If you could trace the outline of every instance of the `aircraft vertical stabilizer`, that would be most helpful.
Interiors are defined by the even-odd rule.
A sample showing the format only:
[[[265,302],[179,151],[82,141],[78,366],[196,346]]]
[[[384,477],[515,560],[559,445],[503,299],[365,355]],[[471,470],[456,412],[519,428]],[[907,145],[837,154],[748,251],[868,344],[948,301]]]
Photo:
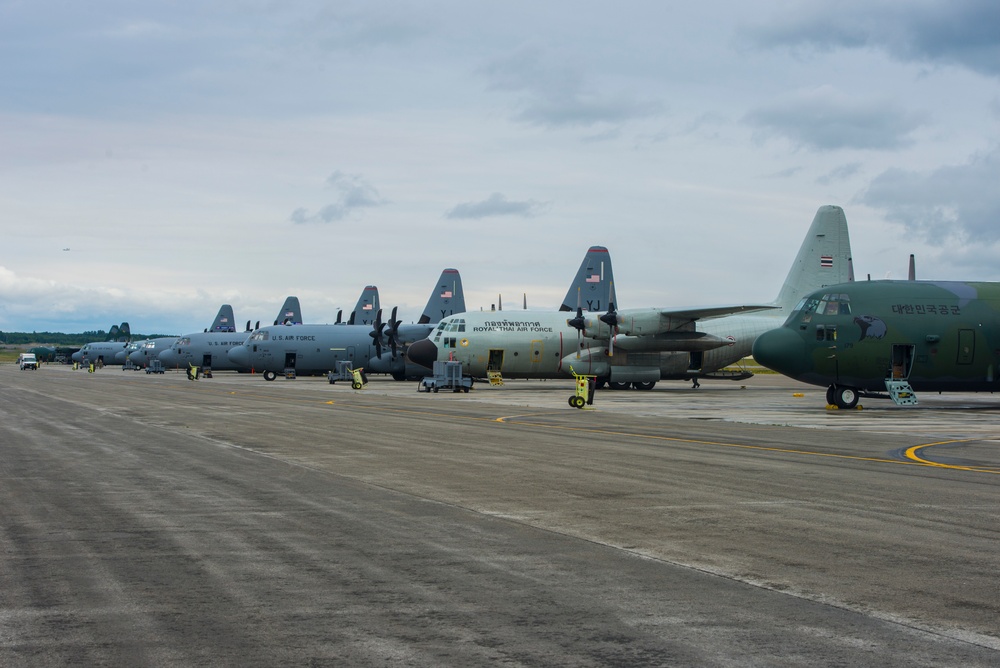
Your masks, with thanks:
[[[364,289],[355,307],[350,316],[349,324],[368,325],[375,323],[375,316],[381,307],[379,297],[378,288],[373,285],[368,285]]]
[[[608,311],[610,302],[618,306],[614,291],[612,263],[608,249],[602,246],[592,246],[588,250],[570,288],[559,309],[561,311],[575,311],[578,305],[586,312]]]
[[[463,287],[461,277],[457,269],[447,268],[443,272],[418,322],[420,324],[436,323],[445,317],[466,311]]]
[[[819,208],[803,243],[774,304],[789,312],[803,296],[829,285],[847,282],[852,278],[852,257],[846,217],[841,206],[826,205]]]
[[[221,307],[211,327],[208,331],[215,332],[236,332],[235,319],[232,306],[224,303]]]
[[[286,299],[274,322],[275,325],[282,324],[302,324],[303,322],[299,301],[297,297],[289,295]]]

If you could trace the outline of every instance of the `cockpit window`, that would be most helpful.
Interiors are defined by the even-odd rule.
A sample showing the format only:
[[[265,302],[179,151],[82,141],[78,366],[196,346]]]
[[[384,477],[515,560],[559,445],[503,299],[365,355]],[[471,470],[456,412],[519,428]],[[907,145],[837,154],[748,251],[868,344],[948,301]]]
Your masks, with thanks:
[[[800,301],[795,310],[789,318],[791,320],[801,313],[801,323],[809,323],[812,319],[814,314],[822,316],[851,315],[850,296],[845,293],[827,293],[818,298],[814,297],[807,297]]]
[[[177,340],[176,345],[179,346],[186,346],[191,345],[191,341],[190,337],[182,337]]]
[[[265,341],[269,340],[269,335],[267,331],[261,330],[256,330],[249,338],[250,341]]]

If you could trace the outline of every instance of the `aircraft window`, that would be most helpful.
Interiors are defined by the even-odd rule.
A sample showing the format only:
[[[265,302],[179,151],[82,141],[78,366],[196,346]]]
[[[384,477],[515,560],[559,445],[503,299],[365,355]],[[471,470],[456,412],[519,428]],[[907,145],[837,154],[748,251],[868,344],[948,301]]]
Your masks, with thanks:
[[[250,337],[250,341],[265,341],[269,339],[269,336],[267,331],[258,330],[253,333]]]
[[[816,341],[830,341],[832,342],[837,340],[837,330],[836,326],[828,326],[818,325],[816,329]]]
[[[437,328],[436,328],[439,332],[444,330],[447,325],[447,321],[443,321],[438,324]]]
[[[807,313],[811,313],[815,311],[820,302],[821,301],[817,299],[813,298],[807,300],[802,310]]]
[[[185,337],[183,338],[182,338],[177,341],[177,345],[182,346],[186,346],[191,344],[191,340],[189,337]]]

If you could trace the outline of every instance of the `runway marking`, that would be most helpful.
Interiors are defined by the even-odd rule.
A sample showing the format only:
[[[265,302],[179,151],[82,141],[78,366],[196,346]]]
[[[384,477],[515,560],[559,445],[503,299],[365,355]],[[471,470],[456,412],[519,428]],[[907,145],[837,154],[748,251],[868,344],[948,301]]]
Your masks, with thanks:
[[[994,468],[986,467],[965,466],[941,463],[920,457],[917,453],[923,449],[935,446],[976,441],[982,439],[974,438],[968,438],[966,439],[954,439],[924,444],[913,446],[905,450],[904,455],[909,459],[927,466],[950,469],[996,474],[1000,474],[1000,470]]]
[[[920,466],[1000,475],[1000,468],[963,466],[940,463],[917,456],[920,450],[937,445],[978,441],[982,438],[953,439],[911,446],[904,451],[905,460],[821,452],[797,449],[713,441],[615,431],[583,427],[536,423],[518,420],[545,415],[562,414],[549,411],[489,418],[368,405],[364,408],[396,413],[477,421],[487,421],[504,424],[568,431],[575,431],[603,435],[629,437],[656,441],[684,443],[781,453],[911,466]],[[284,401],[298,403],[320,403],[326,405],[337,405],[330,401],[318,401],[302,397],[262,395],[255,392],[231,391],[226,394],[249,397],[269,401]],[[210,392],[216,388],[188,386],[187,390]],[[341,403],[338,407],[347,408],[352,406]]]
[[[604,430],[581,427],[574,427],[515,421],[516,415],[495,419],[501,423],[573,431],[579,431],[603,435],[624,436],[643,439],[725,447],[843,459],[902,465],[915,465],[983,473],[1000,474],[1000,469],[985,467],[973,467],[944,464],[922,459],[915,454],[918,450],[936,445],[976,441],[982,439],[974,438],[949,440],[912,446],[905,451],[907,460],[903,460],[830,453],[766,446],[710,441]]]

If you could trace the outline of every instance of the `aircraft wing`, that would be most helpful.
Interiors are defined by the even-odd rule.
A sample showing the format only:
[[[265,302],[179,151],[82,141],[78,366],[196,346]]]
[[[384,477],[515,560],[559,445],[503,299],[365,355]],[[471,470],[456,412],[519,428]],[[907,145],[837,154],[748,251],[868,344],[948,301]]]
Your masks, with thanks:
[[[735,304],[731,305],[700,306],[675,308],[625,309],[617,312],[618,331],[623,334],[633,336],[659,335],[668,332],[692,330],[696,321],[705,320],[774,309],[779,307],[772,305]],[[594,338],[602,338],[611,335],[611,331],[607,329],[605,324],[599,320],[590,335]]]
[[[755,305],[740,304],[736,305],[723,305],[686,307],[675,309],[658,309],[661,316],[673,319],[706,320],[731,315],[742,314],[776,309],[780,307],[772,304],[764,305]]]

